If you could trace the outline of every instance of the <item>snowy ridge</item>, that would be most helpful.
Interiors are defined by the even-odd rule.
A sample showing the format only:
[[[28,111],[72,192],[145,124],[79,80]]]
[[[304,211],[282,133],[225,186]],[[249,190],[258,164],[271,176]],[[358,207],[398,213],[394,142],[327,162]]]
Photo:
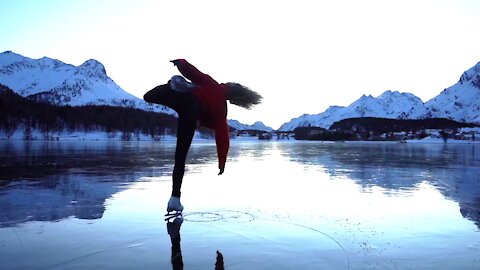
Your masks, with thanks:
[[[0,83],[10,88],[22,96],[58,105],[105,105],[137,108],[142,110],[160,112],[175,115],[174,111],[163,106],[147,103],[122,89],[107,74],[105,67],[98,61],[91,59],[78,66],[64,63],[58,60],[45,57],[38,59],[32,59],[9,51],[0,53]],[[322,113],[314,115],[305,114],[282,125],[279,131],[291,131],[300,126],[314,126],[329,128],[333,123],[347,118],[370,117],[375,117],[399,119],[416,119],[438,117],[447,118],[461,122],[480,123],[480,62],[473,67],[464,72],[457,83],[446,89],[432,99],[425,103],[415,95],[396,91],[386,91],[378,97],[364,95],[347,107],[332,106]],[[256,130],[273,131],[260,121],[248,126],[235,120],[229,120],[229,125],[240,130]]]
[[[441,92],[438,96],[425,103],[415,95],[408,93],[401,93],[397,91],[387,91],[378,97],[366,96],[364,95],[347,107],[332,106],[322,113],[314,115],[305,114],[290,121],[282,125],[279,129],[281,131],[293,131],[296,127],[305,126],[313,126],[322,127],[328,129],[333,123],[343,119],[365,117],[373,117],[399,119],[446,118],[461,122],[476,123],[480,123],[480,61],[475,66],[464,72],[457,83]]]
[[[32,59],[9,51],[0,53],[0,82],[22,96],[57,105],[69,105],[73,106],[90,105],[107,105],[125,107],[132,107],[148,111],[153,111],[176,115],[174,111],[166,107],[149,103],[128,93],[119,86],[108,76],[104,65],[96,60],[91,59],[78,66],[64,63],[58,60],[45,57],[38,59]],[[229,120],[230,126],[243,130],[257,130],[272,131],[273,129],[266,126],[261,122],[257,122],[252,125],[243,124],[235,120]]]
[[[300,126],[315,126],[328,129],[333,123],[347,118],[374,117],[401,119],[410,119],[419,118],[426,113],[425,108],[421,99],[410,93],[401,93],[397,91],[392,91],[388,90],[378,97],[366,96],[364,95],[347,107],[336,106],[332,106],[322,113],[315,115],[311,115],[305,114],[297,118],[292,119],[291,121],[282,125],[279,130],[284,131],[291,131]]]
[[[105,67],[99,62],[93,59],[88,60],[78,67],[64,63],[58,60],[45,57],[38,59],[31,59],[9,51],[0,53],[0,83],[5,85],[24,97],[28,97],[58,105],[69,105],[73,106],[86,105],[106,105],[128,107],[132,107],[148,111],[160,112],[175,115],[174,111],[163,106],[147,103],[141,99],[134,96],[124,90],[119,86],[107,75]]]
[[[228,125],[238,130],[257,130],[264,131],[268,132],[273,131],[273,128],[266,126],[262,123],[263,122],[258,121],[251,125],[245,124],[243,124],[236,120],[228,120]]]
[[[442,117],[451,119],[462,122],[480,123],[480,62],[473,67],[463,73],[458,83],[457,83],[441,92],[438,96],[425,103],[428,111],[426,115],[428,117]]]

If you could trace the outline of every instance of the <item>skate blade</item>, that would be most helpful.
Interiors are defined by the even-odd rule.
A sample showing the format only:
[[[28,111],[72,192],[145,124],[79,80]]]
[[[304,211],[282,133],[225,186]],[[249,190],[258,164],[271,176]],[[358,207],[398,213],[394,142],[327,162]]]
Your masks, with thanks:
[[[167,212],[167,214],[165,214],[165,219],[163,220],[168,221],[169,221],[176,218],[182,218],[182,212],[174,211],[170,212]]]

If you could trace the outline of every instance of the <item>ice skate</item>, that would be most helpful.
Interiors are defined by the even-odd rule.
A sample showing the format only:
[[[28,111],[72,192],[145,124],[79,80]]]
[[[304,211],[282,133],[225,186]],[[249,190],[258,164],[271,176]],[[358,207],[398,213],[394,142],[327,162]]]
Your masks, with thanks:
[[[171,219],[173,218],[177,218],[182,217],[182,212],[184,208],[180,202],[180,198],[179,197],[171,196],[167,206],[167,214],[165,214],[165,219],[166,221]]]

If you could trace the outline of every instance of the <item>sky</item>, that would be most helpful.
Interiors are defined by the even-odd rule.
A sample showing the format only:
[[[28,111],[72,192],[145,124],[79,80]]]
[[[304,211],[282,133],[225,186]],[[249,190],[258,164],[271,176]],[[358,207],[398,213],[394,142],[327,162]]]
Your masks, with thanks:
[[[347,106],[363,95],[380,96],[386,89],[415,94],[425,102],[439,94],[442,90],[456,83],[463,72],[480,61],[480,0],[342,0],[330,1],[316,0],[276,1],[244,0],[240,1],[214,0],[156,1],[150,0],[0,0],[0,52],[9,50],[27,57],[35,59],[45,56],[78,66],[89,59],[96,59],[104,65],[108,75],[123,89],[139,97],[157,85],[165,83],[170,77],[180,73],[168,60],[184,58],[219,82],[239,82],[260,93],[264,98],[261,104],[248,111],[230,104],[228,117],[249,125],[258,120],[275,129],[284,123],[304,114],[319,114],[332,105]]]

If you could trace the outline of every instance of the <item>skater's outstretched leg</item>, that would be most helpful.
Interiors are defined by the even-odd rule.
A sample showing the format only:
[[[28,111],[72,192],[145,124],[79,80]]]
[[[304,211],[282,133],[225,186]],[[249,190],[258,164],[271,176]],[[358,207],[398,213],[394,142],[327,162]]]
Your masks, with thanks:
[[[160,85],[147,92],[143,97],[146,102],[158,104],[166,106],[178,112],[189,108],[190,104],[185,104],[185,102],[190,102],[191,93],[188,93],[196,86],[191,83],[187,81],[181,76],[176,75],[169,80],[167,84]]]
[[[173,91],[169,83],[162,85],[160,85],[147,92],[143,97],[146,102],[158,104],[166,106],[174,110],[178,113],[179,110],[182,109],[182,102],[183,98],[181,93],[177,91]]]

